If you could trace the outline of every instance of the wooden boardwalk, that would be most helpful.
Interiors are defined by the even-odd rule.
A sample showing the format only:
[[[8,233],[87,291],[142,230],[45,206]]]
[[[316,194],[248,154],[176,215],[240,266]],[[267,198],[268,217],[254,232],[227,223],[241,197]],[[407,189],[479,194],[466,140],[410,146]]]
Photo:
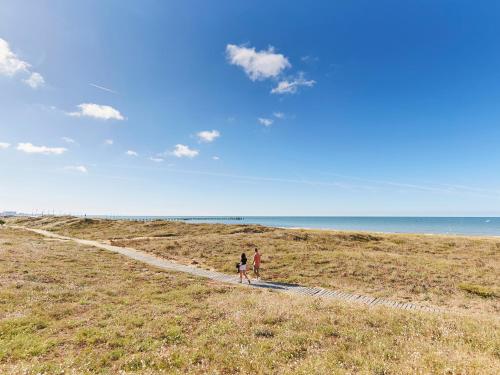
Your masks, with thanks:
[[[309,296],[320,298],[332,299],[352,303],[360,304],[368,306],[384,306],[396,309],[429,312],[435,313],[446,312],[446,310],[438,307],[426,306],[408,302],[400,302],[382,298],[378,298],[335,290],[291,284],[259,280],[254,280],[250,285],[245,282],[240,285],[248,287],[267,289],[296,295]],[[166,270],[186,273],[213,280],[223,283],[235,284],[239,284],[239,276],[235,275],[229,275],[215,271],[206,270],[193,266],[185,265],[170,261],[132,248],[115,246],[91,240],[87,240],[63,236],[48,231],[17,226],[10,226],[13,228],[31,231],[42,235],[48,237],[60,240],[71,241],[81,244],[95,247],[124,255],[135,260]]]

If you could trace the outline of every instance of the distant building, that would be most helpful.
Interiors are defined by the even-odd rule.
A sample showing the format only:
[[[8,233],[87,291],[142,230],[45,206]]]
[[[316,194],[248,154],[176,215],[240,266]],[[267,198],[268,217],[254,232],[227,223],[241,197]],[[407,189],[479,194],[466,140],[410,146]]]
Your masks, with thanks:
[[[15,211],[2,211],[4,212],[0,212],[0,217],[5,217],[16,216],[17,214],[17,212]]]

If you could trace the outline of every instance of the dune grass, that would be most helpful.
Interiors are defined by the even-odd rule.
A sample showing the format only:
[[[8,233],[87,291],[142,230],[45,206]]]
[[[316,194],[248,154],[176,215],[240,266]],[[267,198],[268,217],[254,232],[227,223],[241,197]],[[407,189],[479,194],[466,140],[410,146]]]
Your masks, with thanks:
[[[496,291],[491,288],[486,287],[479,285],[471,284],[467,283],[463,283],[459,285],[460,289],[461,289],[472,294],[480,296],[484,298],[496,298],[498,297]]]
[[[309,230],[290,230],[251,225],[196,224],[159,221],[148,222],[113,220],[83,219],[68,217],[49,217],[35,219],[27,218],[10,221],[24,225],[43,228],[70,236],[111,241],[114,245],[134,247],[170,259],[228,273],[234,273],[234,264],[243,250],[250,256],[256,246],[263,254],[262,273],[265,278],[285,282],[292,282],[313,286],[319,286],[403,301],[410,301],[460,310],[496,314],[500,313],[499,283],[500,265],[500,240],[491,238],[453,236],[399,235]],[[490,291],[487,299],[478,290]],[[463,285],[474,285],[475,292]]]
[[[0,374],[87,373],[269,374],[404,374],[427,373],[458,374],[497,374],[500,370],[500,322],[492,317],[473,317],[416,313],[390,310],[383,307],[370,308],[311,298],[289,296],[273,292],[219,284],[187,275],[161,271],[115,254],[69,242],[50,240],[29,232],[0,227]]]

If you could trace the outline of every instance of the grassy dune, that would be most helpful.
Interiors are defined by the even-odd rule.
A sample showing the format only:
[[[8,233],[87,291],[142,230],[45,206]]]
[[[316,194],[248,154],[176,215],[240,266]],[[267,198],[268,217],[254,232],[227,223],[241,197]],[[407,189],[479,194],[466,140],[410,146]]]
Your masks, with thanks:
[[[19,224],[47,229],[66,235],[92,239],[107,240],[117,245],[134,247],[169,259],[230,273],[234,272],[234,264],[242,250],[251,255],[255,246],[263,253],[263,277],[277,281],[294,282],[312,286],[320,286],[405,301],[412,301],[467,311],[496,314],[500,313],[500,239],[453,236],[397,235],[341,232],[310,230],[290,230],[248,225],[187,224],[178,222],[135,222],[115,220],[89,220],[67,217],[14,219]]]
[[[273,373],[282,374],[350,374],[354,373],[387,374],[439,373],[446,374],[496,374],[500,372],[500,322],[492,316],[473,317],[450,315],[445,316],[348,305],[306,297],[293,297],[272,292],[218,284],[182,274],[159,271],[116,254],[68,242],[50,240],[26,231],[10,229],[0,226],[0,373],[99,373],[138,372],[142,373],[257,374]],[[85,234],[74,230],[73,235]]]

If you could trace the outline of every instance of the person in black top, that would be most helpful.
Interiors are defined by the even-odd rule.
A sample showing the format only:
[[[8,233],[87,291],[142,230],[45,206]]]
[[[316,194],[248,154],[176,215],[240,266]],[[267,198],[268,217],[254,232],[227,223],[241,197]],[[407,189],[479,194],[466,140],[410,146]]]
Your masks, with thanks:
[[[240,276],[240,281],[238,282],[242,283],[243,275],[247,280],[250,285],[251,283],[251,282],[247,274],[247,258],[245,253],[241,253],[241,258],[238,269]]]

